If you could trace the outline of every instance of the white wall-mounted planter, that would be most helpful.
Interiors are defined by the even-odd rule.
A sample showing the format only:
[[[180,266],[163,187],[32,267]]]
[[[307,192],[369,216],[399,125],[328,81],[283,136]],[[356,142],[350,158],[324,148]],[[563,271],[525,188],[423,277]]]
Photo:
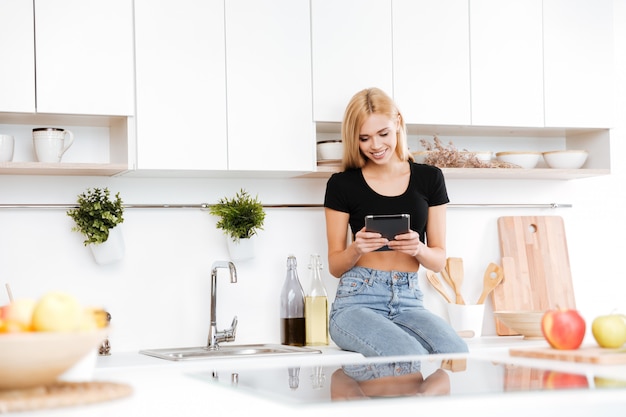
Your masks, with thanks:
[[[113,263],[123,259],[125,252],[125,245],[120,224],[110,230],[108,239],[104,242],[99,244],[90,244],[89,246],[97,264],[104,265]]]
[[[255,235],[251,238],[243,239],[239,239],[236,243],[228,236],[226,236],[228,250],[232,261],[242,261],[246,260],[251,259],[255,256]]]

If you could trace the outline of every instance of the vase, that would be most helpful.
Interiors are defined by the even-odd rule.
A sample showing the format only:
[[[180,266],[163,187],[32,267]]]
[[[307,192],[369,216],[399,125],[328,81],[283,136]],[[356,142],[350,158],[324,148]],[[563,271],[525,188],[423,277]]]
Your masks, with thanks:
[[[106,241],[98,244],[90,244],[89,246],[97,264],[102,265],[113,263],[123,259],[125,252],[125,245],[121,228],[119,225],[109,230],[109,236]]]
[[[229,253],[232,261],[241,261],[250,259],[254,257],[255,253],[255,241],[254,236],[251,238],[240,239],[236,242],[227,236],[227,244]]]

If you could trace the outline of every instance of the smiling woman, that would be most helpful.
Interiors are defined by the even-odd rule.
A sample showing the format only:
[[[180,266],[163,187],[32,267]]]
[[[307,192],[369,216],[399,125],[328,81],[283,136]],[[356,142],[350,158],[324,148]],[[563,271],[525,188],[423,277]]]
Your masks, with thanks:
[[[423,295],[418,286],[417,271],[421,265],[433,271],[441,270],[446,260],[445,239],[446,205],[449,201],[442,172],[435,166],[415,163],[407,145],[406,128],[401,112],[391,98],[380,89],[370,88],[356,93],[348,104],[342,126],[342,140],[344,144],[343,171],[332,175],[327,184],[324,204],[327,230],[329,269],[332,274],[340,279],[335,300],[331,309],[329,330],[333,341],[343,349],[359,352],[366,356],[381,356],[438,353],[467,352],[467,346],[446,321],[423,308]],[[366,230],[365,217],[373,215],[394,215],[409,213],[411,229],[387,238],[380,233]],[[350,244],[346,243],[345,234],[350,226],[353,238]],[[379,251],[384,246],[390,250]]]

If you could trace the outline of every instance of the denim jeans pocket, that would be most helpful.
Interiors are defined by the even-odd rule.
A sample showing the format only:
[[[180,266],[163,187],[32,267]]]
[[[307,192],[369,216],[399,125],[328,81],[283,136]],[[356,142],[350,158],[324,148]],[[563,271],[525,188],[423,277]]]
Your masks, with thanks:
[[[336,293],[336,298],[348,297],[360,294],[364,291],[368,284],[368,279],[358,276],[349,275],[345,275],[341,277]]]

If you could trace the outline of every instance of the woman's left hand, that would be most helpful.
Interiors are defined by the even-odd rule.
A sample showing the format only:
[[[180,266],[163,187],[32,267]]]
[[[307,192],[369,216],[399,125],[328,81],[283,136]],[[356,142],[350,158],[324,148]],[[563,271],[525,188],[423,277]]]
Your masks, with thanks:
[[[388,247],[392,250],[408,254],[410,256],[415,257],[419,255],[420,251],[424,245],[420,240],[417,232],[411,230],[407,233],[401,234],[395,236],[394,240],[388,242]]]

